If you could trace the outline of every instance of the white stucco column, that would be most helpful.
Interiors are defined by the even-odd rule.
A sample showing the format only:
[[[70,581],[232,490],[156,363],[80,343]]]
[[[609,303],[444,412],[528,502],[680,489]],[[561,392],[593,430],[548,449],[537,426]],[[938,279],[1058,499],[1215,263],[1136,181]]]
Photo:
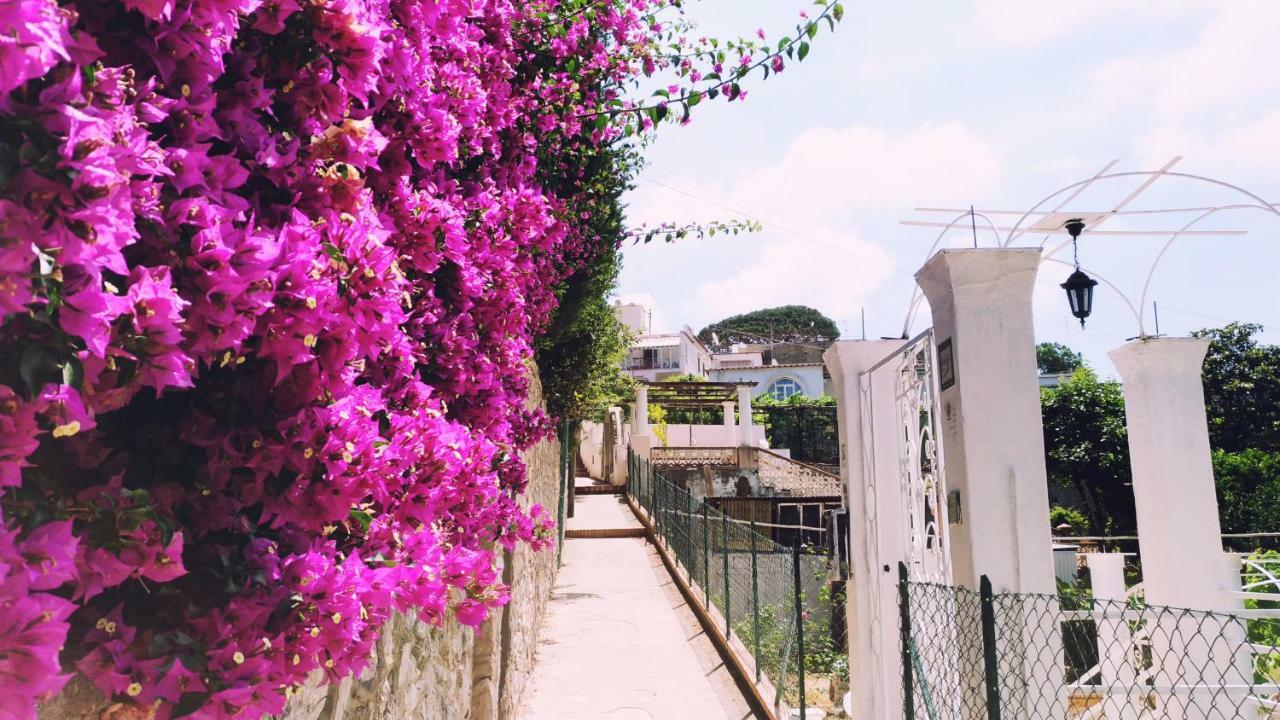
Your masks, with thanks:
[[[1145,596],[1149,603],[1208,609],[1222,606],[1220,571],[1222,543],[1201,376],[1202,363],[1208,347],[1206,338],[1151,338],[1132,341],[1108,353],[1122,377]]]
[[[752,387],[744,385],[737,388],[737,404],[740,410],[739,415],[739,446],[755,446],[755,441],[752,422],[752,402],[751,393]]]
[[[650,435],[648,400],[648,387],[644,384],[637,384],[636,389],[636,400],[633,406],[633,415],[632,419],[633,435],[646,436]]]
[[[1119,720],[1136,720],[1144,693],[1142,688],[1135,686],[1137,671],[1134,658],[1136,653],[1130,622],[1121,612],[1127,607],[1127,587],[1124,574],[1124,556],[1120,553],[1090,553],[1084,555],[1090,572],[1092,595],[1103,615],[1096,620],[1097,635],[1096,644],[1098,654],[1100,682],[1103,690],[1101,702],[1103,717]]]
[[[1039,248],[944,249],[930,258],[915,276],[931,307],[938,358],[942,436],[948,494],[957,494],[958,508],[949,508],[949,533],[953,582],[977,590],[981,576],[988,576],[996,593],[1037,593],[1056,597],[1048,495],[1031,297],[1040,263]],[[1009,677],[1010,687],[1026,687],[1006,701],[1021,708],[1014,716],[1066,717],[1061,630],[1054,607],[1044,607],[1020,624],[1021,635],[1005,631],[1000,639],[1003,654],[1022,658],[1019,677]],[[960,647],[961,686],[971,693],[982,687],[980,648],[970,644]],[[962,608],[958,621],[972,637],[978,619]],[[965,720],[986,717],[970,711]]]
[[[898,454],[865,452],[872,443],[872,427],[881,428],[886,438],[896,442],[900,437],[892,371],[866,376],[862,374],[904,345],[903,340],[839,341],[826,350],[822,358],[832,378],[837,400],[841,467],[849,519],[849,578],[846,603],[853,718],[893,718],[902,716],[900,655],[898,649],[897,563],[904,559],[902,495],[897,482],[889,482],[887,487],[877,487],[876,476],[897,481]]]
[[[725,436],[728,440],[728,444],[733,444],[732,440],[735,436],[735,413],[736,403],[733,401],[722,401],[723,415],[723,424]]]
[[[1144,590],[1148,604],[1205,610],[1239,609],[1241,601],[1226,594],[1239,588],[1239,559],[1223,552],[1202,382],[1202,366],[1209,340],[1197,338],[1143,338],[1128,343],[1108,353],[1122,378]],[[1237,655],[1244,628],[1223,628],[1218,621],[1202,622],[1192,617],[1166,619],[1173,624],[1160,633],[1152,633],[1152,660],[1163,659],[1156,681],[1192,683],[1199,681],[1248,683],[1251,679],[1247,659]],[[1200,708],[1212,698],[1169,698],[1171,705],[1187,702],[1173,717],[1195,718],[1207,716]]]
[[[943,437],[948,491],[959,491],[960,518],[951,518],[950,536],[953,573],[956,583],[977,589],[980,575],[988,575],[996,591],[1055,593],[1048,496],[1032,314],[1032,293],[1040,261],[1040,250],[1032,248],[942,250],[929,259],[915,277],[930,303],[940,357],[946,344],[953,359],[952,384],[941,391]]]

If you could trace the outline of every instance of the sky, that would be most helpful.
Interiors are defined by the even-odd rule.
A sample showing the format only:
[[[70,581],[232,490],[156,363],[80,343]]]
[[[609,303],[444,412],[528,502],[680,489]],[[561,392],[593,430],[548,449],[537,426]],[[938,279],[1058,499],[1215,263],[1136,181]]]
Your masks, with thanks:
[[[972,246],[975,238],[967,220],[952,230],[900,225],[900,220],[952,221],[956,216],[915,212],[919,206],[1024,212],[1061,188],[1094,175],[1114,160],[1111,172],[1154,170],[1181,156],[1172,170],[1228,182],[1272,203],[1280,198],[1280,3],[1249,0],[1206,2],[976,0],[968,3],[845,2],[847,16],[833,35],[823,31],[804,63],[791,62],[780,76],[750,81],[745,103],[702,103],[688,126],[665,126],[646,154],[648,163],[625,200],[630,223],[758,220],[760,233],[626,247],[617,298],[651,307],[655,330],[698,329],[725,316],[785,304],[809,304],[836,320],[844,338],[859,338],[864,310],[867,337],[901,336],[915,284],[913,277],[941,232],[943,246]],[[1103,376],[1115,375],[1106,353],[1138,334],[1136,308],[1144,306],[1147,332],[1153,333],[1151,302],[1159,303],[1160,333],[1175,336],[1237,320],[1264,324],[1266,342],[1280,343],[1279,263],[1280,213],[1242,208],[1213,214],[1194,229],[1248,231],[1246,235],[1184,236],[1160,253],[1167,238],[1084,234],[1078,251],[1084,268],[1103,279],[1085,330],[1069,313],[1061,283],[1072,269],[1066,264],[1043,263],[1033,300],[1037,340],[1062,342],[1080,351]],[[689,13],[710,36],[739,36],[763,28],[771,39],[791,31],[805,3],[788,0],[702,0],[689,4]],[[1124,209],[1131,211],[1255,203],[1254,199],[1220,185],[1164,176]],[[1097,182],[1063,210],[1112,210],[1146,179],[1126,177]],[[1105,230],[1176,230],[1199,213],[1134,215],[1108,219]],[[978,218],[977,243],[992,247],[996,234]],[[909,330],[913,335],[929,325],[926,305]],[[989,215],[996,226],[1012,226],[1020,215]],[[1015,244],[1040,245],[1045,235],[1022,235]],[[1070,247],[1054,257],[1070,263]]]

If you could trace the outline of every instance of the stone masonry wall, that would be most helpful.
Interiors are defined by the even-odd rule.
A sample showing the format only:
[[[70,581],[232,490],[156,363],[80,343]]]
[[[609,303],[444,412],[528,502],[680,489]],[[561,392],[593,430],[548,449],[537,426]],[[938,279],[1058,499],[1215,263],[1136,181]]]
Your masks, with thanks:
[[[514,720],[526,682],[532,670],[534,650],[557,567],[554,547],[539,553],[520,545],[515,551],[502,553],[504,581],[510,586],[511,602],[493,614],[477,633],[450,618],[441,628],[398,613],[384,627],[369,666],[358,678],[349,677],[336,685],[324,685],[319,673],[291,699],[282,720]],[[541,503],[554,518],[559,494],[559,442],[552,438],[525,452],[529,482],[523,504]],[[40,720],[105,720],[118,714],[86,680],[76,677],[59,696],[40,706]],[[541,388],[534,373],[529,404],[541,404]],[[130,714],[130,720],[147,720]]]

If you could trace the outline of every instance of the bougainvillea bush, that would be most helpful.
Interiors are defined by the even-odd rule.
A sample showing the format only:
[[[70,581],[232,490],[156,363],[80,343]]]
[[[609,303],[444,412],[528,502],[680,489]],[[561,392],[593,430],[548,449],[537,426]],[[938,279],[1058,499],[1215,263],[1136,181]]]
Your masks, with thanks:
[[[776,70],[813,36],[811,20],[774,49],[752,41],[720,47],[683,39],[661,0],[64,0],[0,0],[0,717],[33,718],[36,705],[78,672],[113,700],[167,717],[250,718],[283,711],[287,696],[317,669],[333,681],[364,666],[379,628],[395,610],[476,625],[507,598],[495,569],[494,549],[550,540],[546,513],[517,503],[526,478],[517,454],[546,435],[548,419],[526,408],[528,360],[568,278],[621,239],[594,231],[593,212],[616,211],[620,175],[650,126],[709,97],[740,98],[737,81],[752,69]],[[678,79],[653,105],[633,100],[635,79],[665,72]]]

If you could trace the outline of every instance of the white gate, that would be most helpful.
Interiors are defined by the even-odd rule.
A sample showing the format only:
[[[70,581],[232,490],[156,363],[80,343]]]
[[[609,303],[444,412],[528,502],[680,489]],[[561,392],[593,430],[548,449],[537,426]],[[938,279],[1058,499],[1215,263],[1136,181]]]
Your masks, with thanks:
[[[947,494],[939,421],[940,414],[936,351],[931,330],[927,330],[862,374],[859,379],[862,396],[863,436],[862,460],[866,475],[867,539],[877,544],[875,556],[886,562],[895,555],[908,566],[909,580],[945,584],[951,583],[950,544],[948,539]],[[875,423],[877,405],[893,402],[895,426],[884,427],[882,412],[880,427]],[[886,373],[892,376],[892,393],[883,377]]]
[[[898,597],[898,562],[905,564],[910,582],[950,586],[952,579],[943,451],[941,441],[938,365],[933,333],[925,331],[858,376],[862,414],[862,454],[865,501],[865,537],[872,570],[867,577],[852,579],[856,583],[868,583],[871,597],[871,651],[880,670],[882,712],[893,717],[901,716],[900,680],[902,676]],[[944,595],[932,617],[911,620],[920,646],[911,648],[918,687],[930,687],[930,704],[936,717],[948,720],[962,717],[960,684],[956,663],[936,664],[928,659],[954,651],[959,613],[955,595]]]

